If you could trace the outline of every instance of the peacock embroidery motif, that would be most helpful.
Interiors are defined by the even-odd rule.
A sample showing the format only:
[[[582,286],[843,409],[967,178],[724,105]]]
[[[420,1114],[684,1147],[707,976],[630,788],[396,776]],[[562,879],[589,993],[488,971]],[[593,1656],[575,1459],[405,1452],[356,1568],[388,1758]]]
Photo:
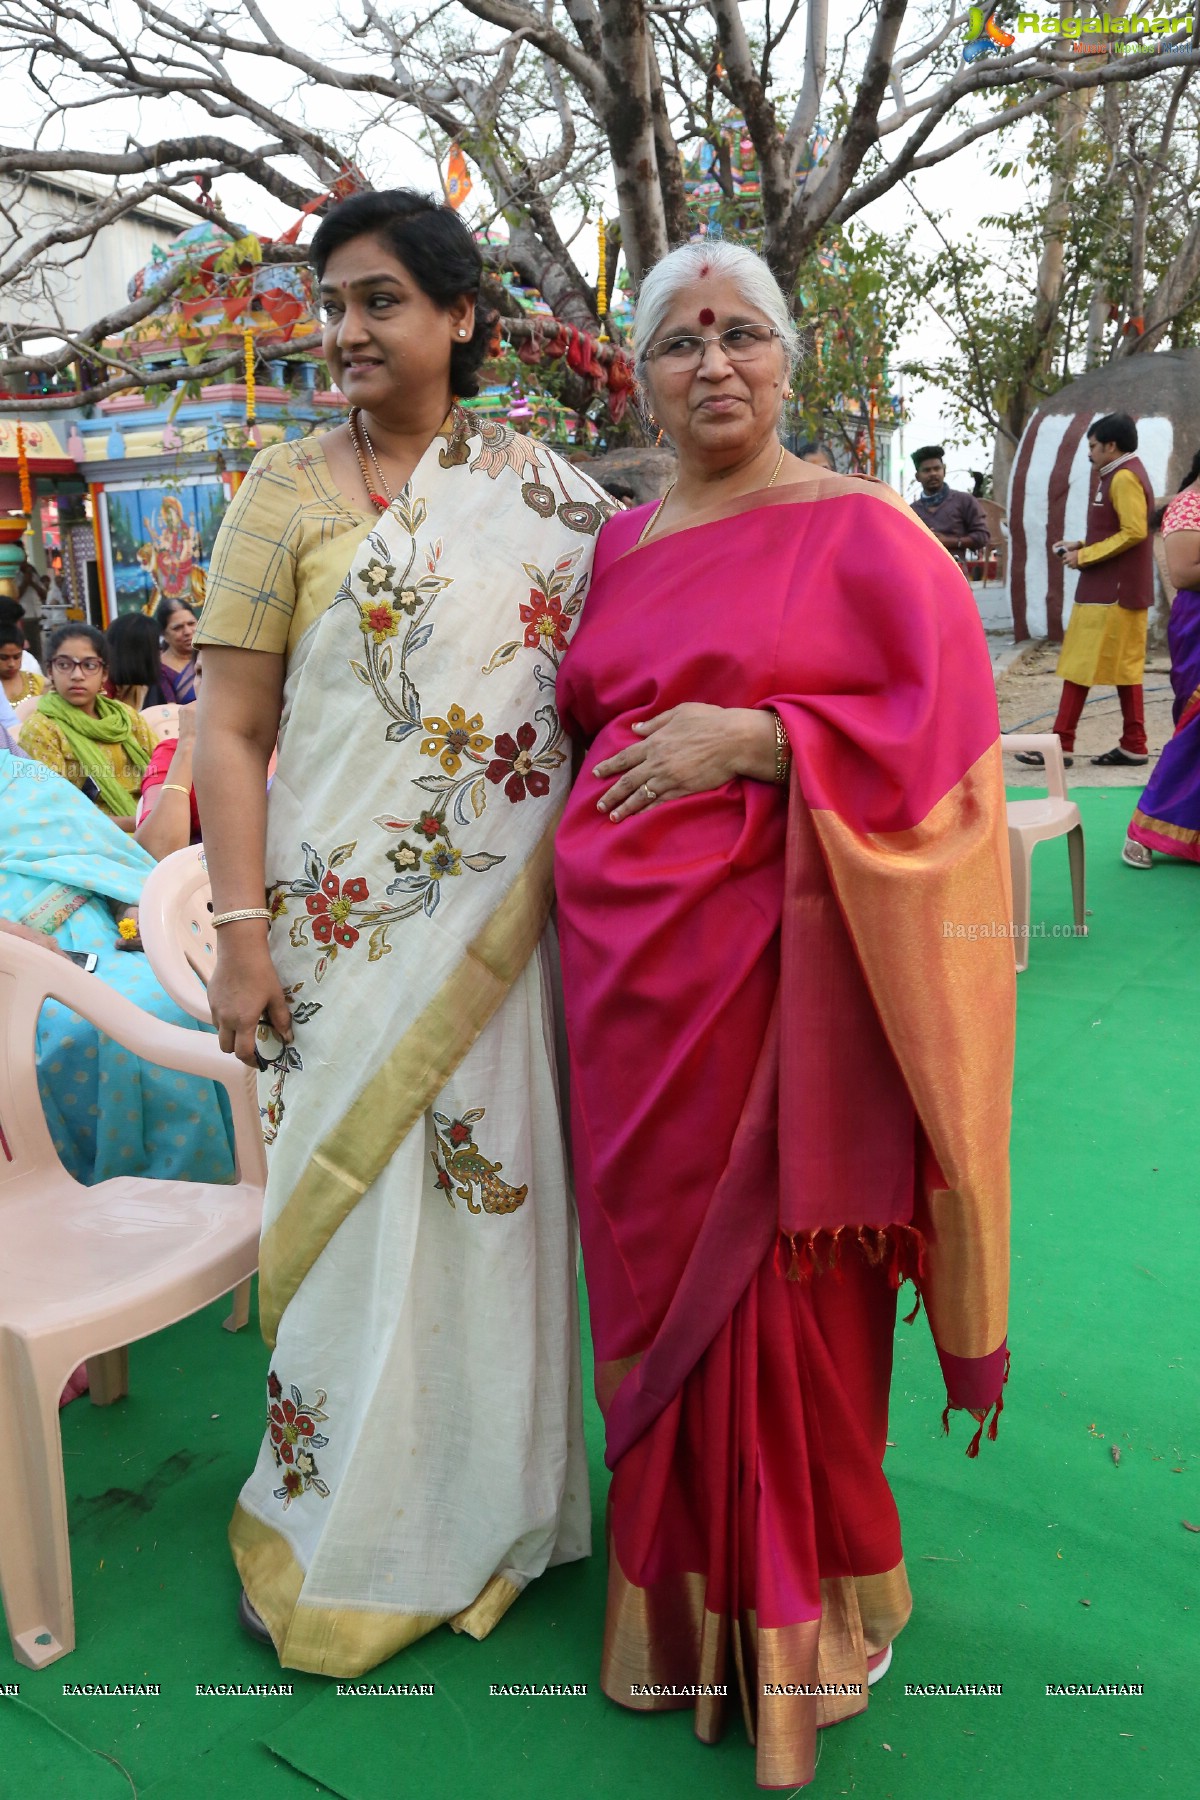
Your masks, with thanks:
[[[438,1149],[430,1152],[436,1172],[436,1184],[451,1206],[455,1206],[454,1193],[465,1202],[472,1213],[509,1214],[524,1204],[528,1194],[527,1184],[517,1187],[501,1179],[502,1163],[490,1161],[474,1143],[474,1126],[485,1116],[486,1108],[472,1108],[454,1120],[438,1112],[433,1113]]]

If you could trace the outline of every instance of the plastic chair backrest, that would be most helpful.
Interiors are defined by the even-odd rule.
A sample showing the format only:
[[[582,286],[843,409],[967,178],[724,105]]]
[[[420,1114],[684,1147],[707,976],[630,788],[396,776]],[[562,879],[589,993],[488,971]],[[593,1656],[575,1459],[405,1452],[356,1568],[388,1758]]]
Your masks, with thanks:
[[[179,706],[174,701],[143,709],[141,716],[154,732],[160,742],[179,737]]]
[[[212,1024],[206,989],[216,967],[217,939],[214,927],[209,878],[202,846],[186,846],[161,860],[147,878],[139,904],[140,935],[150,964],[163,988],[189,1015],[205,1024]]]
[[[1007,733],[1000,736],[1001,749],[1004,754],[1038,752],[1043,756],[1047,789],[1050,797],[1063,800],[1068,799],[1061,741],[1055,733],[1039,734]]]
[[[57,1156],[43,1109],[37,1079],[36,1036],[38,1019],[45,999],[57,1000],[133,1054],[182,1073],[192,1072],[221,1082],[236,1102],[235,1114],[250,1105],[241,1068],[215,1050],[215,1040],[149,1014],[93,974],[88,974],[54,951],[4,931],[0,935],[0,1207],[5,1199],[4,1186],[20,1178],[19,1192],[28,1194],[28,1174],[53,1170],[58,1184],[78,1187]],[[258,1181],[265,1163],[259,1154],[262,1134],[247,1132],[243,1118],[237,1142],[238,1180]]]

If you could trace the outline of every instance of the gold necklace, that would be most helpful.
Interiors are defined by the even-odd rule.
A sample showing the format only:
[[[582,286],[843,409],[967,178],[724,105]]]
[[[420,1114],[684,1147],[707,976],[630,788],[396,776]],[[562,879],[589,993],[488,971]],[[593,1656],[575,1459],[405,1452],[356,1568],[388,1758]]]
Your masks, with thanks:
[[[655,510],[643,529],[634,547],[642,547],[657,523],[663,508],[677,484],[678,476],[671,482]],[[781,443],[773,472],[766,486],[769,489],[774,487],[782,468],[786,453],[785,447]]]

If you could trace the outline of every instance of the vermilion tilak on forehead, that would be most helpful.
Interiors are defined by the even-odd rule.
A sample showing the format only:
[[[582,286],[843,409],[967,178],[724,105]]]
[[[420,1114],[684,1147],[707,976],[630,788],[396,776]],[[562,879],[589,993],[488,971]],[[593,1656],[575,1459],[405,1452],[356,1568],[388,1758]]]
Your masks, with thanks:
[[[710,326],[715,320],[715,314],[711,308],[705,307],[699,311],[699,323],[703,326]]]

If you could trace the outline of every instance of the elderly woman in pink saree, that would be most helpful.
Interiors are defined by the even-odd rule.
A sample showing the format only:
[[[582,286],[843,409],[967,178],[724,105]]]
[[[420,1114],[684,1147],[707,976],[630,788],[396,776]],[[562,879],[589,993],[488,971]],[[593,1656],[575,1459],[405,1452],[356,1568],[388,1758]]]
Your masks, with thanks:
[[[691,244],[665,258],[643,285],[634,333],[642,381],[679,456],[680,476],[661,504],[616,516],[601,531],[589,607],[561,667],[557,699],[585,757],[557,839],[557,877],[573,1099],[576,1185],[609,1466],[609,1596],[601,1681],[612,1700],[639,1709],[694,1706],[697,1735],[712,1742],[739,1700],[764,1787],[797,1787],[813,1777],[816,1729],[860,1711],[911,1608],[895,1505],[883,1469],[897,1286],[911,1276],[926,1304],[952,1407],[965,1409],[994,1438],[1007,1366],[1007,1146],[1014,1004],[1007,852],[993,682],[975,610],[960,571],[889,489],[789,459],[775,434],[795,336],[781,294],[759,259],[731,244]]]

